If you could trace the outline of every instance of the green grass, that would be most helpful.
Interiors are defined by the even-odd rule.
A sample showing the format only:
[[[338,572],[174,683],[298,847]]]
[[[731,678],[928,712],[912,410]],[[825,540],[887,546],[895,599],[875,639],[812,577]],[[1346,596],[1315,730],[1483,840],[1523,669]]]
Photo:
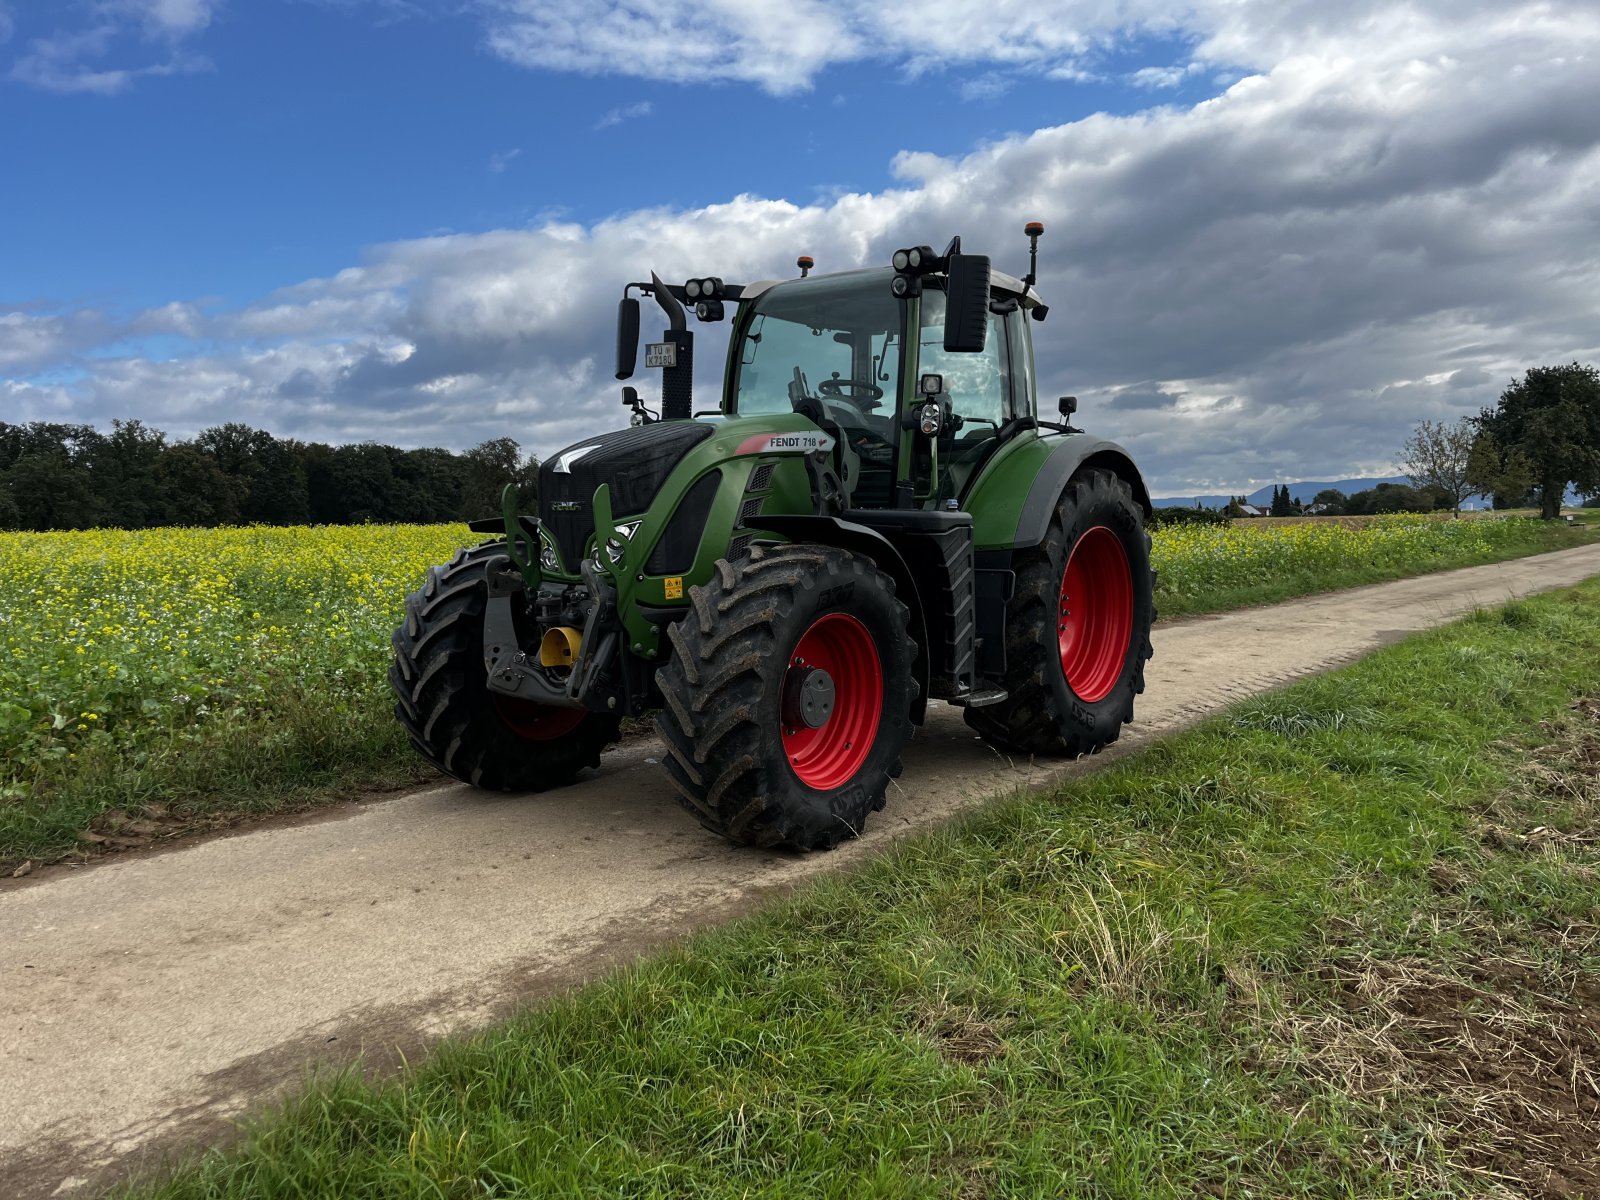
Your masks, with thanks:
[[[1516,1081],[1463,1081],[1496,1045],[1507,1063],[1565,1030],[1592,1065],[1600,1048],[1560,1007],[1598,979],[1600,705],[1573,702],[1600,689],[1600,582],[1418,636],[1347,669],[1247,703],[1108,769],[903,842],[853,873],[825,878],[764,911],[438,1051],[396,1078],[366,1083],[353,1071],[312,1080],[301,1097],[251,1123],[240,1144],[128,1189],[128,1197],[824,1196],[879,1197],[1444,1196],[1487,1192],[1496,1171],[1523,1195],[1559,1153],[1561,1170],[1593,1168],[1600,1118],[1577,1111],[1541,1150],[1539,1125],[1516,1108]],[[1445,1070],[1436,1062],[1472,1020],[1482,1026]]]

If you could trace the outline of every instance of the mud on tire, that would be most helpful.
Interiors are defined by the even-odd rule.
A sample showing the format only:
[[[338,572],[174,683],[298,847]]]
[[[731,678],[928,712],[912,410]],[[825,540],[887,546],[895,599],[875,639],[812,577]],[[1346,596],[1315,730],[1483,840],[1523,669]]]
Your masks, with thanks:
[[[598,766],[601,749],[618,739],[619,721],[614,715],[540,705],[490,692],[481,642],[487,599],[484,568],[488,560],[505,553],[504,541],[493,541],[458,552],[448,565],[431,567],[423,587],[406,598],[405,619],[392,637],[395,658],[388,676],[397,701],[395,713],[419,753],[442,772],[482,789],[528,792],[569,783],[581,768]]]
[[[882,809],[889,781],[900,774],[900,754],[911,731],[913,641],[907,632],[908,609],[895,598],[893,582],[868,559],[834,547],[797,544],[758,548],[736,565],[720,560],[711,581],[690,590],[691,612],[668,630],[673,652],[656,677],[666,702],[656,722],[668,750],[665,765],[683,805],[709,829],[744,844],[826,850],[860,833],[869,813]],[[805,692],[818,687],[836,707],[805,709],[820,694]]]
[[[1106,469],[1089,469],[1076,474],[1063,491],[1042,544],[1016,558],[1016,587],[1008,607],[1006,652],[1008,700],[1001,704],[964,710],[966,723],[990,742],[1013,752],[1047,755],[1076,755],[1091,752],[1118,739],[1122,725],[1132,719],[1135,696],[1144,691],[1144,664],[1153,654],[1149,631],[1155,617],[1149,535],[1144,531],[1142,511],[1128,483]],[[1087,665],[1063,651],[1064,578],[1073,549],[1090,545],[1103,553],[1100,562],[1126,559],[1131,619],[1121,658]],[[1068,680],[1064,657],[1072,661],[1083,688],[1087,695],[1078,694]]]

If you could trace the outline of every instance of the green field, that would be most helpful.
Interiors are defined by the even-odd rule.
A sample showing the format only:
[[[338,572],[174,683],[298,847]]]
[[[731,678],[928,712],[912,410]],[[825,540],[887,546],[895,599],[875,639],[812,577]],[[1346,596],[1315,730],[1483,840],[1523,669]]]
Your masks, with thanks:
[[[129,1191],[143,1200],[233,1196],[1052,1197],[1594,1195],[1600,1192],[1600,1028],[1592,1018],[1600,996],[1600,582],[1415,637],[1350,668],[1241,705],[1108,769],[903,842],[851,875],[826,878],[762,912],[470,1038],[455,1040],[396,1079],[327,1076],[250,1128],[242,1142]]]
[[[146,844],[151,840],[435,778],[413,755],[392,716],[385,678],[391,632],[406,592],[419,585],[427,567],[474,538],[464,526],[376,526],[0,534],[0,868]],[[1556,548],[1592,536],[1525,520],[1455,522],[1393,517],[1354,530],[1333,524],[1254,529],[1180,527],[1156,532],[1157,605],[1165,617],[1275,600],[1295,594]]]

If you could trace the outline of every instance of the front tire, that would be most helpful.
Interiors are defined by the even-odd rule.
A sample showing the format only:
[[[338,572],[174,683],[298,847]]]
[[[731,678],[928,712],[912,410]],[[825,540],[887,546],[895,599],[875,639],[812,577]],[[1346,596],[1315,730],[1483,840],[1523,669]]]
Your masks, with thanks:
[[[834,547],[798,544],[758,548],[737,565],[721,560],[711,581],[691,590],[692,612],[668,629],[673,652],[656,677],[666,703],[656,722],[668,749],[665,765],[684,806],[708,828],[737,842],[764,847],[784,845],[803,850],[833,849],[842,839],[859,835],[870,812],[882,809],[889,780],[900,774],[900,754],[910,734],[915,646],[907,632],[908,609],[895,598],[893,582],[868,559]]]
[[[581,768],[598,766],[601,749],[619,738],[619,718],[582,709],[548,706],[489,691],[482,644],[487,599],[486,562],[505,553],[504,541],[493,541],[458,552],[448,565],[431,567],[424,586],[407,597],[405,619],[392,638],[395,657],[388,676],[397,701],[394,713],[420,754],[445,774],[477,787],[500,791],[534,791],[570,783]]]
[[[1155,617],[1149,536],[1143,528],[1143,514],[1128,483],[1108,470],[1090,469],[1075,476],[1064,489],[1042,545],[1018,555],[1016,587],[1007,611],[1007,702],[965,710],[965,721],[985,739],[1005,749],[1026,754],[1074,756],[1092,752],[1116,740],[1123,724],[1132,720],[1135,696],[1144,690],[1144,664],[1153,654],[1149,633]]]

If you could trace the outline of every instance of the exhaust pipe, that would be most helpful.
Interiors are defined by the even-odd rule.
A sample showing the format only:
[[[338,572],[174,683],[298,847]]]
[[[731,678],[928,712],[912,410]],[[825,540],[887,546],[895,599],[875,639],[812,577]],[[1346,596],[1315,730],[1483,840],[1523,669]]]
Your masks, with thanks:
[[[688,329],[684,307],[660,278],[653,271],[651,275],[653,295],[668,318],[670,328],[664,332],[664,339],[676,346],[675,366],[663,368],[661,420],[688,420],[692,415],[693,333]]]

